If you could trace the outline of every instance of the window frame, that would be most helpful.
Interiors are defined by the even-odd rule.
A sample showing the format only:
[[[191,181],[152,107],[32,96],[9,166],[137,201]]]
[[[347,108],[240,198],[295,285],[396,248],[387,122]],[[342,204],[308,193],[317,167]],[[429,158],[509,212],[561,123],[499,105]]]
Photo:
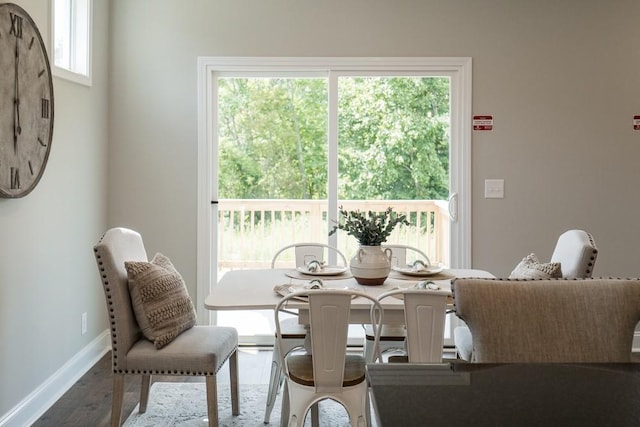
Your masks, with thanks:
[[[56,36],[55,4],[56,0],[52,0],[50,14],[50,28],[51,32],[50,45],[50,63],[53,75],[60,78],[86,86],[92,87],[92,54],[93,48],[92,44],[93,38],[93,0],[69,0],[71,12],[75,9],[78,1],[86,1],[86,6],[87,10],[86,17],[86,48],[86,73],[76,71],[70,68],[62,67],[55,64],[55,44]],[[71,28],[69,30],[71,40],[69,45],[73,46],[77,44],[73,29],[75,23],[81,18],[74,14],[74,16],[70,21]],[[75,47],[70,49],[76,51],[71,54],[78,55]]]
[[[468,57],[417,57],[413,58],[393,57],[379,58],[357,57],[198,57],[197,72],[198,125],[197,240],[197,279],[196,303],[199,321],[203,324],[209,324],[212,314],[205,309],[203,303],[216,279],[210,267],[212,257],[216,256],[216,247],[213,243],[212,222],[212,201],[217,199],[213,176],[215,153],[214,141],[217,130],[209,123],[217,121],[213,99],[217,98],[215,78],[226,72],[248,75],[264,75],[270,72],[279,73],[284,72],[327,73],[331,85],[336,85],[338,76],[366,72],[432,72],[450,76],[452,86],[452,117],[451,140],[460,141],[451,146],[450,194],[454,197],[449,207],[456,226],[451,227],[451,241],[456,241],[450,257],[452,268],[469,268],[471,264],[471,123],[472,93],[472,59]],[[337,211],[337,206],[329,204],[329,212]],[[338,129],[329,129],[329,135],[336,133]],[[331,165],[329,179],[335,171]]]

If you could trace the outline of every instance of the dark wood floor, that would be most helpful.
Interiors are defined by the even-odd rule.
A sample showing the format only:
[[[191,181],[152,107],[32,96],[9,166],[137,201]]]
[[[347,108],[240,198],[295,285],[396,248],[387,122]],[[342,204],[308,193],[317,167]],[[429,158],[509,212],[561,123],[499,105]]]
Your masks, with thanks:
[[[42,416],[31,427],[85,426],[97,427],[110,426],[112,384],[111,351],[109,352],[95,365]],[[267,384],[268,382],[272,351],[249,349],[239,351],[240,383]],[[139,402],[140,382],[140,376],[126,376],[122,421],[128,417]],[[176,382],[204,382],[204,377],[160,376],[154,376],[151,381]],[[228,368],[225,364],[218,374],[218,385],[228,384]]]
[[[35,427],[86,426],[97,427],[110,426],[112,384],[111,353],[109,352],[69,390],[36,422],[31,426]],[[252,349],[241,349],[239,355],[240,377],[238,381],[242,384],[268,384],[270,365],[272,355],[271,351]],[[126,376],[125,381],[125,389],[122,420],[126,419],[139,402],[140,378],[136,376]],[[156,376],[151,381],[159,381],[192,382],[205,381],[202,377]],[[228,383],[228,368],[224,365],[218,375],[218,384]],[[640,353],[634,353],[634,362],[640,362]]]

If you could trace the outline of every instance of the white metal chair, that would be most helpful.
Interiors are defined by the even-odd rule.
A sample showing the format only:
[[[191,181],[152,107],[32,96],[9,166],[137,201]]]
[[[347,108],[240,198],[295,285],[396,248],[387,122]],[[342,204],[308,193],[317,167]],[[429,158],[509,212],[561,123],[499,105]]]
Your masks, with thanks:
[[[284,320],[281,327],[282,341],[276,339],[274,346],[265,412],[264,423],[269,423],[271,413],[273,409],[277,395],[283,380],[282,367],[280,363],[280,354],[285,355],[295,348],[300,347],[304,344],[307,332],[304,326],[299,324],[296,318],[289,318]],[[291,264],[280,263],[278,260],[288,250],[294,249],[295,253],[295,267],[302,267],[308,265],[309,261],[316,260],[322,262],[331,258],[331,253],[334,254],[338,261],[341,261],[343,266],[347,266],[347,262],[345,257],[337,248],[321,243],[314,243],[304,242],[288,245],[278,250],[272,259],[271,268],[276,268],[277,265],[282,266]]]
[[[305,242],[302,243],[296,243],[285,246],[278,250],[272,259],[271,268],[284,267],[288,265],[278,261],[286,251],[290,249],[295,249],[295,267],[302,267],[307,265],[310,261],[315,260],[322,262],[332,261],[333,256],[337,257],[337,261],[342,263],[336,265],[348,266],[346,258],[341,251],[334,247],[323,243]]]
[[[586,231],[580,230],[568,230],[559,236],[559,237],[551,257],[550,262],[559,262],[561,266],[562,278],[588,278],[592,277],[593,270],[598,254],[598,250],[592,235]],[[473,344],[471,330],[465,325],[454,328],[454,340],[457,352],[459,357],[464,360],[471,361],[473,356]]]
[[[382,247],[392,249],[391,266],[402,267],[408,265],[408,260],[412,261],[419,260],[423,261],[427,265],[431,265],[430,260],[426,253],[418,248],[406,245],[392,244],[386,244]]]
[[[391,261],[392,267],[406,267],[409,261],[413,262],[417,260],[423,261],[427,265],[431,264],[430,260],[426,253],[418,248],[410,246],[397,244],[385,244],[382,248],[390,248],[392,251]],[[400,350],[404,348],[406,335],[404,325],[383,325],[380,335],[380,350],[382,353],[392,350]],[[373,332],[368,325],[363,325],[365,330],[365,357],[370,356],[373,350]]]
[[[232,410],[233,415],[239,415],[239,397],[237,355],[238,335],[235,328],[212,326],[194,326],[178,335],[173,341],[164,347],[157,349],[152,342],[144,337],[135,316],[129,293],[127,272],[125,268],[125,261],[147,261],[147,256],[140,233],[123,228],[113,228],[108,230],[94,248],[95,256],[100,276],[104,289],[111,332],[112,348],[113,385],[111,427],[120,426],[124,389],[124,375],[140,375],[142,380],[140,395],[140,412],[145,413],[148,401],[151,375],[205,376],[209,425],[218,426],[217,384],[216,375],[225,362],[229,360]]]
[[[378,295],[378,301],[382,302],[387,297],[398,297],[404,299],[404,310],[406,330],[406,349],[409,363],[442,363],[445,318],[448,294],[440,291],[423,289],[397,289]]]
[[[283,394],[283,422],[290,427],[303,426],[306,414],[315,403],[325,399],[332,399],[342,404],[347,412],[352,426],[370,426],[370,409],[368,387],[365,375],[365,366],[368,361],[361,355],[347,354],[347,344],[349,320],[352,298],[357,297],[367,299],[371,302],[371,325],[375,332],[374,349],[375,360],[379,359],[378,343],[380,326],[383,320],[383,310],[377,299],[362,292],[351,290],[324,290],[307,290],[288,295],[277,304],[275,311],[276,334],[282,348],[284,344],[281,331],[280,313],[294,300],[298,306],[300,296],[308,296],[308,302],[311,344],[311,354],[294,352],[287,355],[281,354],[281,362],[286,378],[285,392]]]

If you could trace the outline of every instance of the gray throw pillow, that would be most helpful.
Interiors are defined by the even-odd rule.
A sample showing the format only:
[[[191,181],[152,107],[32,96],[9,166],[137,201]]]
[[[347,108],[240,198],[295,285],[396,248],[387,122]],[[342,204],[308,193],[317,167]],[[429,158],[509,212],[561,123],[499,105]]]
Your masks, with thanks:
[[[184,331],[196,325],[196,313],[191,299],[188,293],[183,279],[166,256],[159,253],[149,262],[125,262],[128,278],[129,291],[135,316],[145,338],[153,342],[156,348],[160,349],[168,344]]]
[[[560,278],[562,277],[561,268],[561,264],[557,262],[544,263],[540,263],[534,253],[532,253],[525,257],[521,261],[510,274],[509,279],[541,279]]]

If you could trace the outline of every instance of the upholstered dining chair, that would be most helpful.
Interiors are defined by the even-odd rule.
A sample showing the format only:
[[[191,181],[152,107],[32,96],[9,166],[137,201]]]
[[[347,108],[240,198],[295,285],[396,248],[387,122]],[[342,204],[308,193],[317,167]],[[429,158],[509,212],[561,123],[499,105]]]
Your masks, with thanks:
[[[508,279],[457,279],[452,282],[456,313],[468,326],[473,337],[473,362],[484,363],[542,363],[551,362],[574,363],[605,363],[630,362],[634,330],[640,319],[640,279],[623,279],[599,278],[595,279],[512,280]]]
[[[360,291],[345,289],[323,289],[321,290],[304,290],[287,295],[276,305],[275,312],[276,333],[281,346],[284,345],[281,330],[281,314],[292,301],[298,304],[300,299],[307,299],[310,325],[310,354],[306,352],[292,352],[288,354],[280,354],[286,381],[283,396],[283,424],[291,427],[304,425],[306,414],[315,403],[325,399],[332,399],[343,405],[347,412],[352,426],[370,426],[370,407],[368,385],[365,376],[365,363],[380,359],[377,344],[378,332],[383,321],[382,307],[376,298]],[[349,320],[352,300],[356,297],[368,299],[372,305],[370,322],[376,333],[374,359],[366,360],[362,354],[347,354],[347,344]]]
[[[264,424],[269,423],[271,414],[279,391],[284,378],[280,362],[281,354],[285,355],[295,348],[299,347],[304,344],[307,332],[304,325],[299,324],[294,316],[284,320],[281,327],[282,341],[275,339],[272,359],[270,377],[265,409]],[[295,267],[305,267],[311,261],[327,262],[332,252],[337,259],[338,265],[347,266],[347,260],[343,253],[336,248],[326,244],[310,242],[301,242],[284,246],[277,251],[271,260],[271,268],[288,265],[285,261],[280,260],[289,251],[294,250]]]
[[[425,263],[425,265],[430,265],[431,261],[425,252],[416,247],[398,244],[384,244],[382,248],[388,248],[392,250],[391,263],[393,267],[406,267],[409,259],[414,262],[419,260]],[[380,334],[380,351],[383,353],[392,350],[403,350],[405,345],[406,337],[406,333],[404,325],[383,325]],[[367,325],[363,325],[365,333],[365,357],[372,356],[374,335],[372,329]]]
[[[239,399],[237,353],[238,335],[234,327],[192,326],[176,336],[171,341],[160,348],[153,342],[145,338],[133,307],[130,293],[128,275],[125,263],[147,263],[147,256],[141,235],[135,231],[124,228],[113,228],[108,230],[94,247],[95,256],[106,299],[108,319],[111,333],[112,351],[113,385],[111,427],[120,426],[124,388],[124,379],[126,375],[140,375],[142,380],[139,406],[141,414],[146,411],[152,375],[205,376],[209,426],[218,426],[217,385],[216,374],[228,359],[230,372],[232,411],[234,415],[239,414]]]
[[[592,277],[594,266],[597,258],[598,252],[593,236],[589,233],[583,230],[569,230],[560,235],[557,242],[551,257],[550,262],[559,262],[561,266],[561,274],[563,278],[588,278]]]
[[[380,302],[389,297],[400,298],[404,301],[404,310],[406,330],[406,339],[407,361],[411,363],[442,363],[444,336],[444,326],[448,294],[433,290],[408,288],[410,289],[398,289],[386,292],[377,296]]]
[[[549,263],[560,263],[561,276],[564,278],[588,278],[592,277],[593,269],[597,258],[598,252],[593,236],[589,233],[583,230],[568,230],[559,236]],[[462,359],[468,361],[472,360],[473,354],[473,343],[471,331],[465,324],[454,328],[454,341],[458,355]]]

